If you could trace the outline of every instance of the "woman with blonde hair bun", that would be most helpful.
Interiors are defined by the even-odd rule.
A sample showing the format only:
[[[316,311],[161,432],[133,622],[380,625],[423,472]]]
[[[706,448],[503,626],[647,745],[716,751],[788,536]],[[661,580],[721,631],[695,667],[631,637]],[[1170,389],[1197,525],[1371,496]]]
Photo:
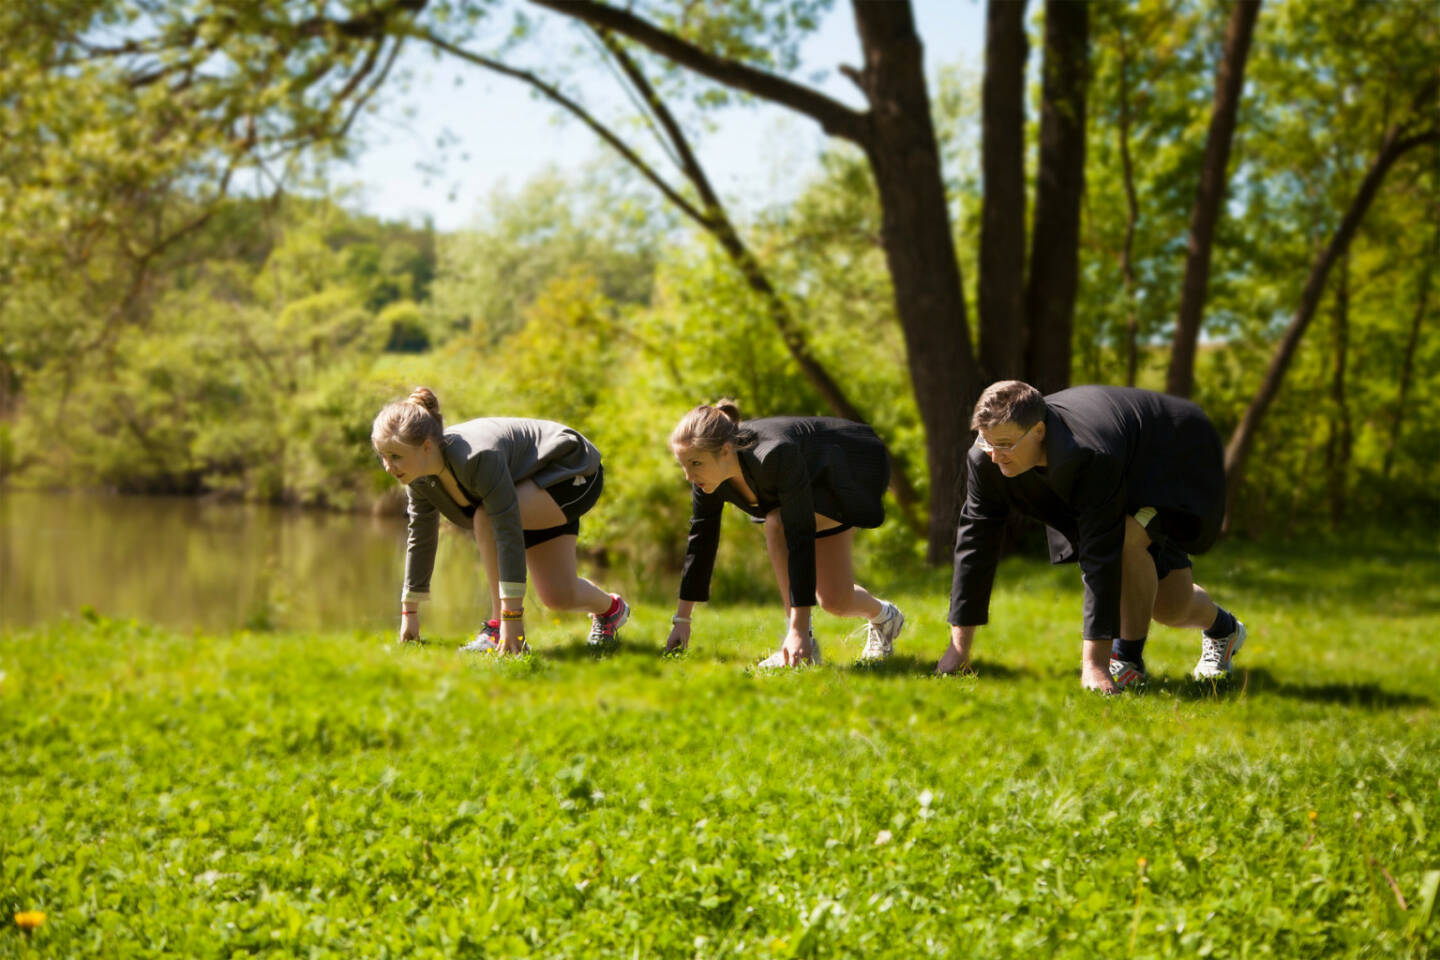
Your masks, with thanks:
[[[580,517],[596,503],[604,485],[600,452],[576,430],[549,420],[481,417],[445,429],[436,394],[421,386],[406,398],[389,404],[374,418],[372,444],[388,472],[406,486],[409,531],[401,607],[400,642],[418,641],[420,634],[419,605],[429,597],[440,515],[474,534],[488,576],[492,618],[463,650],[517,654],[529,651],[524,639],[523,606],[528,571],[541,603],[554,610],[587,611],[593,619],[588,642],[593,645],[613,644],[630,611],[625,601],[577,575],[576,549]]]
[[[666,649],[673,652],[688,648],[694,604],[707,601],[719,537],[722,508],[727,501],[764,526],[767,549],[786,611],[787,628],[779,650],[760,663],[764,668],[819,663],[822,656],[811,629],[811,610],[816,604],[837,617],[864,617],[868,623],[862,661],[879,661],[889,656],[905,620],[894,604],[879,600],[854,581],[852,555],[854,527],[875,528],[884,522],[883,494],[889,482],[890,463],[884,444],[868,425],[836,418],[782,416],[743,421],[733,399],[695,407],[681,420],[670,437],[670,447],[692,487],[692,515],[676,613]]]

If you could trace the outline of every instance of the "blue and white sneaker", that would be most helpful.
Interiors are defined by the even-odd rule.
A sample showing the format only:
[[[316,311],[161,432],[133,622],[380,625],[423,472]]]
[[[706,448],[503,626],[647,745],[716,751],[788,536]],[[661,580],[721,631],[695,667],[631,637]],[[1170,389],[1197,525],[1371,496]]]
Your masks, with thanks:
[[[1192,672],[1193,678],[1197,680],[1216,680],[1226,678],[1231,674],[1232,667],[1231,663],[1232,657],[1243,647],[1246,637],[1246,628],[1237,618],[1235,630],[1229,635],[1221,638],[1214,638],[1207,636],[1202,632],[1202,653]]]
[[[1138,688],[1146,682],[1147,676],[1143,666],[1143,662],[1125,660],[1112,655],[1109,664],[1109,670],[1111,678],[1118,690],[1123,690],[1133,686]]]

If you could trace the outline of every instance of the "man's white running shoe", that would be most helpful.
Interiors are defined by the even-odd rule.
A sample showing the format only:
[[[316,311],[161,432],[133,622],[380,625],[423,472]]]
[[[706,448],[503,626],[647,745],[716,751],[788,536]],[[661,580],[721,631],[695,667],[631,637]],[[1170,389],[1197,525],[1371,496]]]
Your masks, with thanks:
[[[1228,636],[1221,638],[1214,638],[1207,636],[1202,632],[1202,653],[1192,672],[1193,678],[1197,680],[1215,680],[1229,677],[1232,668],[1231,663],[1232,657],[1243,647],[1246,637],[1246,628],[1237,618],[1235,630]]]
[[[781,668],[789,666],[785,660],[782,640],[782,648],[756,665],[761,668]],[[822,657],[818,641],[812,632],[809,636],[810,653],[809,664],[819,666],[822,662]]]
[[[859,658],[861,662],[877,662],[882,661],[892,655],[895,641],[902,630],[905,622],[904,616],[894,604],[883,600],[881,615],[875,620],[868,621],[866,642]]]

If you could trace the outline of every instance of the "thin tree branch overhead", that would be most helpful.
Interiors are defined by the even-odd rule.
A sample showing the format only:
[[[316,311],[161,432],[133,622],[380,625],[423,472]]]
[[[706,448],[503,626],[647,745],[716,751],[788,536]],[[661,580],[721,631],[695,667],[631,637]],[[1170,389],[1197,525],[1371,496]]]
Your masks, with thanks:
[[[866,116],[812,89],[750,66],[715,56],[626,11],[595,0],[528,0],[534,4],[629,38],[684,67],[727,86],[793,109],[814,119],[828,133],[863,145],[868,138]]]
[[[618,152],[670,201],[688,217],[707,230],[711,228],[706,215],[677,192],[659,174],[612,131],[586,111],[582,106],[532,73],[517,69],[457,46],[430,32],[418,33],[420,39],[467,62],[525,82],[574,115]]]

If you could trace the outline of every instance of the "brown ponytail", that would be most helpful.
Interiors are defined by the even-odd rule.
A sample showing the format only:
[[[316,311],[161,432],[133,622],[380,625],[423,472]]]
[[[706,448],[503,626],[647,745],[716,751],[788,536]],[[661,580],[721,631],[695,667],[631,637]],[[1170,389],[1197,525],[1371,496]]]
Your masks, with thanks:
[[[754,432],[742,426],[740,410],[736,401],[726,397],[712,405],[706,404],[699,405],[687,413],[673,431],[669,441],[672,448],[692,448],[711,453],[718,453],[727,442],[737,449],[753,445],[756,440]]]

